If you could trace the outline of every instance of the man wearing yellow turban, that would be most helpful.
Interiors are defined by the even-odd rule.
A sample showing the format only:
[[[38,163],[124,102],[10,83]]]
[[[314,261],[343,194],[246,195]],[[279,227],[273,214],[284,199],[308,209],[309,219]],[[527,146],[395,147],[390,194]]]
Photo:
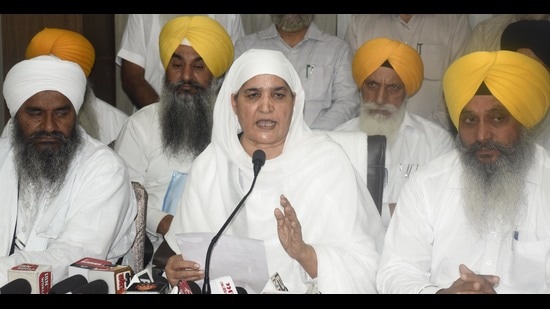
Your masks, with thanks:
[[[159,46],[159,35],[165,23],[177,16],[193,15],[191,14],[129,14],[126,26],[120,44],[120,48],[117,54],[116,63],[120,68],[122,88],[134,106],[136,110],[150,104],[158,102],[161,92],[165,70],[165,66],[161,61]],[[245,34],[240,14],[201,14],[217,21],[227,31],[233,43]],[[198,20],[194,19],[193,24],[185,26],[179,30],[191,33],[197,33],[192,28]],[[171,50],[167,50],[168,58],[180,42],[178,40]],[[218,53],[215,48],[205,53]],[[217,38],[225,41],[223,36]],[[211,68],[213,73],[217,69]],[[204,51],[198,53],[202,55]]]
[[[383,193],[382,218],[386,228],[390,221],[391,214],[396,205],[400,190],[404,182],[418,167],[427,163],[436,157],[454,148],[453,140],[449,132],[439,125],[422,117],[407,111],[408,98],[415,94],[422,85],[423,77],[423,63],[417,51],[404,43],[386,38],[377,38],[366,42],[357,50],[352,63],[352,71],[354,79],[362,95],[363,103],[360,108],[360,115],[338,127],[335,131],[363,131],[370,135],[385,135],[387,140],[386,155],[386,185]]]
[[[61,59],[73,62],[79,65],[83,71],[86,77],[90,76],[95,60],[95,49],[89,40],[79,33],[70,30],[55,28],[45,28],[37,33],[31,40],[26,50],[25,57],[28,59],[43,55],[54,55]],[[91,84],[88,82],[84,99],[77,118],[79,124],[85,129],[88,134],[102,142],[108,144],[115,140],[123,124],[129,116],[126,113],[106,102],[96,97]],[[6,124],[2,136],[7,135],[10,126]]]
[[[204,16],[181,16],[169,20],[161,30],[159,40],[160,56],[165,70],[164,81],[159,102],[145,106],[130,116],[117,139],[114,149],[126,162],[130,169],[130,180],[142,183],[148,192],[147,225],[147,232],[156,249],[160,244],[171,223],[179,197],[183,189],[187,174],[196,156],[210,143],[214,102],[225,73],[233,62],[233,46],[230,36],[220,24],[212,18]]]
[[[445,73],[443,81],[445,97],[452,121],[459,131],[456,138],[457,149],[439,157],[414,174],[403,187],[392,223],[388,229],[377,277],[378,290],[384,293],[548,293],[550,276],[545,270],[550,263],[550,246],[546,245],[550,229],[550,195],[547,190],[550,179],[550,157],[543,147],[534,142],[531,131],[547,113],[550,96],[550,75],[542,64],[528,56],[512,51],[481,51],[468,54],[456,60]]]

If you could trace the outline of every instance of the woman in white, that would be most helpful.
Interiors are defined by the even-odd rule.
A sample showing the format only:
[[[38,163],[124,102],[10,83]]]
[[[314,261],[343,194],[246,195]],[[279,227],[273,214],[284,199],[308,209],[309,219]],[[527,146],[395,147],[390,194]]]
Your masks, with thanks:
[[[165,270],[171,285],[180,280],[201,280],[204,276],[203,261],[185,261],[176,239],[177,234],[187,232],[217,232],[251,186],[254,174],[251,157],[255,150],[263,149],[267,159],[246,202],[224,233],[264,240],[269,276],[278,271],[290,293],[304,293],[313,287],[322,293],[375,293],[375,275],[384,233],[379,215],[371,196],[341,147],[327,136],[313,134],[303,120],[304,92],[298,75],[290,62],[279,51],[251,49],[240,56],[230,68],[215,105],[212,142],[195,161],[171,227],[165,238],[171,248],[178,254],[169,258]]]

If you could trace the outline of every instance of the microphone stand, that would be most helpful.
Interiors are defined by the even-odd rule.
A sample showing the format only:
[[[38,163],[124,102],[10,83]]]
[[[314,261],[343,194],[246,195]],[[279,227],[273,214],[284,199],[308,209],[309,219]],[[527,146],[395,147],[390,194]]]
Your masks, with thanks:
[[[207,250],[206,256],[205,267],[205,273],[202,291],[202,294],[211,294],[211,289],[209,275],[211,254],[215,245],[225,229],[229,224],[242,206],[254,187],[259,171],[261,167],[265,162],[265,152],[259,149],[253,153],[254,177],[251,186],[249,190],[241,200],[217,233],[212,239]]]

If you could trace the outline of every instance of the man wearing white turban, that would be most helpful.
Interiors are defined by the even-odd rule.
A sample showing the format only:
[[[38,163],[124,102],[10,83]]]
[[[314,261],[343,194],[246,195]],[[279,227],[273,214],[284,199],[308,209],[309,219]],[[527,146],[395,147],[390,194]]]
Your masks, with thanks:
[[[128,164],[131,180],[143,184],[148,193],[148,203],[146,221],[147,234],[153,245],[153,250],[157,249],[170,225],[176,204],[171,201],[177,200],[181,192],[191,165],[196,156],[209,144],[211,136],[213,105],[225,73],[233,61],[233,46],[230,36],[220,24],[211,17],[200,16],[182,16],[171,19],[163,27],[159,37],[159,44],[161,61],[165,70],[165,77],[160,101],[146,106],[129,117],[116,140],[114,149]]]
[[[548,188],[550,181],[550,158],[544,148],[534,142],[531,131],[547,113],[550,97],[550,74],[541,63],[521,53],[508,51],[480,51],[458,58],[445,73],[443,81],[445,96],[451,119],[458,131],[456,139],[457,149],[439,157],[413,174],[402,189],[394,215],[387,231],[377,279],[377,288],[382,293],[550,293],[550,224],[550,194]]]
[[[129,251],[135,237],[134,219],[137,213],[135,197],[124,161],[106,145],[92,138],[76,123],[77,115],[83,102],[86,89],[86,76],[78,64],[48,55],[33,58],[19,62],[8,73],[3,84],[3,93],[11,115],[14,120],[12,129],[8,136],[0,139],[0,195],[2,199],[2,215],[0,219],[0,286],[7,282],[9,269],[22,263],[52,265],[52,284],[67,277],[69,264],[86,257],[110,260],[114,263]]]
[[[253,49],[242,54],[231,67],[215,104],[212,142],[195,161],[172,225],[165,238],[172,250],[179,254],[170,256],[165,269],[168,280],[173,284],[180,280],[198,280],[204,277],[204,261],[185,261],[185,250],[178,247],[176,235],[185,232],[217,232],[251,184],[253,179],[252,153],[258,149],[264,150],[267,159],[246,202],[225,230],[229,234],[262,240],[265,246],[269,276],[278,273],[290,293],[305,293],[311,286],[323,293],[375,293],[375,274],[378,263],[379,249],[383,241],[383,227],[375,205],[365,185],[340,146],[327,136],[314,134],[305,123],[303,113],[305,96],[299,76],[287,58],[280,51]],[[235,285],[245,287],[249,293],[261,292],[248,288],[246,280]]]
[[[407,44],[386,38],[376,38],[366,42],[357,50],[352,63],[352,70],[357,86],[361,92],[363,101],[360,111],[360,116],[351,120],[335,129],[335,131],[363,131],[370,135],[386,135],[387,142],[385,163],[387,170],[381,210],[382,219],[387,229],[403,183],[421,166],[454,148],[453,138],[449,132],[439,125],[420,116],[410,113],[407,109],[408,99],[420,89],[423,81],[423,62],[418,52]]]

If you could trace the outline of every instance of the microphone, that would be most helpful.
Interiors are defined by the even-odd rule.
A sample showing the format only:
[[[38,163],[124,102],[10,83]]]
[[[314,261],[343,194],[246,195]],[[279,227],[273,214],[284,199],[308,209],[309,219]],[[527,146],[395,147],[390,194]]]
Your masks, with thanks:
[[[70,294],[109,294],[109,287],[106,281],[98,279],[90,282],[73,290]]]
[[[53,286],[50,290],[48,294],[66,294],[88,283],[88,281],[83,275],[79,274],[77,274],[69,277],[59,282]]]
[[[0,288],[0,294],[31,294],[32,289],[31,284],[27,280],[22,278],[18,278],[11,281],[6,284]]]
[[[252,161],[254,169],[254,177],[251,186],[249,190],[241,200],[217,233],[212,239],[207,250],[206,256],[205,267],[205,274],[202,292],[205,294],[212,294],[211,289],[209,276],[210,262],[212,252],[214,246],[225,229],[239,210],[251,192],[254,187],[258,174],[261,168],[264,164],[266,159],[266,155],[264,151],[260,149],[253,152]]]
[[[238,286],[236,288],[237,294],[248,294],[246,289]]]

